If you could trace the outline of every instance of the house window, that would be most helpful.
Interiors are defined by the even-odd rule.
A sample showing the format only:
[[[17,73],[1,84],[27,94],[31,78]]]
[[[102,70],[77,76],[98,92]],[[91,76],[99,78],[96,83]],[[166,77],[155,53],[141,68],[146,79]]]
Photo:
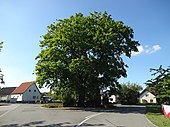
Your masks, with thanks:
[[[33,91],[36,92],[36,90]]]
[[[153,99],[150,99],[150,103],[153,103]]]
[[[36,99],[36,96],[33,96],[33,99]]]
[[[37,99],[39,99],[39,96],[37,96]]]
[[[29,92],[31,92],[31,89],[29,89]]]
[[[147,97],[148,97],[148,94],[144,95]]]
[[[147,100],[143,99],[142,98],[142,103],[148,103]]]
[[[113,101],[113,98],[109,98],[110,101]]]

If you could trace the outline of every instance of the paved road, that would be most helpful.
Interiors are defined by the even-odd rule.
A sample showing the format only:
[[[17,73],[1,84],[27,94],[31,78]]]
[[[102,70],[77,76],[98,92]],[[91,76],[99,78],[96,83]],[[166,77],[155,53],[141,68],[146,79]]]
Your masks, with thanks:
[[[14,104],[10,105],[0,105],[0,127],[81,127],[133,127],[155,127],[147,121],[144,114],[145,110],[144,107],[138,107],[134,106],[132,107],[126,106],[117,108],[113,110],[105,110],[89,109],[83,110],[85,109],[71,109],[73,110],[66,109],[62,110],[50,109],[41,108],[41,105],[37,104]]]

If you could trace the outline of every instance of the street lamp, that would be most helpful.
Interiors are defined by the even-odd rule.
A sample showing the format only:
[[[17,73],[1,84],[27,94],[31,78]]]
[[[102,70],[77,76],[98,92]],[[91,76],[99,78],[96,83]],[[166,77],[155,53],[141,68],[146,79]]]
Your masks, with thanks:
[[[5,84],[4,79],[3,81],[3,76],[5,75],[1,74],[0,75],[0,84]],[[0,72],[3,72],[1,70],[0,68]]]

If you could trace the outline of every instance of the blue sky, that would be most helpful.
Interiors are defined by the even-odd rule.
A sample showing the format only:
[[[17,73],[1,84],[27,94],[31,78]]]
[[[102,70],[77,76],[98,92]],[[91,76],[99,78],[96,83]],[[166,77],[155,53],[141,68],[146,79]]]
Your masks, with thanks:
[[[124,22],[127,25],[133,28],[134,32],[135,39],[138,40],[141,45],[138,53],[133,53],[133,55],[130,59],[128,58],[124,58],[125,63],[127,63],[129,67],[127,70],[128,77],[120,79],[120,82],[131,82],[138,83],[144,87],[147,80],[151,78],[150,68],[157,68],[161,65],[166,68],[169,64],[170,60],[169,58],[170,50],[169,51],[170,43],[170,1],[168,0],[105,0],[101,1],[93,0],[84,0],[80,1],[76,0],[26,0],[0,0],[0,41],[4,42],[3,48],[0,54],[0,67],[3,71],[4,77],[6,83],[5,86],[17,86],[26,81],[34,81],[36,76],[32,74],[36,64],[35,57],[40,52],[39,44],[40,36],[47,32],[47,26],[59,19],[69,18],[70,16],[80,12],[84,14],[85,16],[92,12],[96,11],[101,12],[107,11],[108,14],[112,15],[112,18],[117,21],[120,20]]]

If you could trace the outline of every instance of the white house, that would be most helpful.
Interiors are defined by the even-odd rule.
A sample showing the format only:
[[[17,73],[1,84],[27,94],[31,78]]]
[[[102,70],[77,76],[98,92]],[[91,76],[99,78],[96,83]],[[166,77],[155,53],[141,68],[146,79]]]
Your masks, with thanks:
[[[155,95],[154,95],[150,92],[145,89],[141,92],[139,99],[140,103],[157,103]]]
[[[8,101],[10,101],[12,92],[17,88],[15,87],[5,87],[1,89],[0,90],[0,101],[10,102]]]
[[[109,98],[109,102],[112,103],[116,103],[117,101],[117,97],[115,95],[111,95]]]
[[[12,102],[16,101],[19,102],[36,102],[34,101],[40,100],[41,94],[36,84],[32,82],[25,82],[23,83],[17,88],[12,92],[11,99]]]

